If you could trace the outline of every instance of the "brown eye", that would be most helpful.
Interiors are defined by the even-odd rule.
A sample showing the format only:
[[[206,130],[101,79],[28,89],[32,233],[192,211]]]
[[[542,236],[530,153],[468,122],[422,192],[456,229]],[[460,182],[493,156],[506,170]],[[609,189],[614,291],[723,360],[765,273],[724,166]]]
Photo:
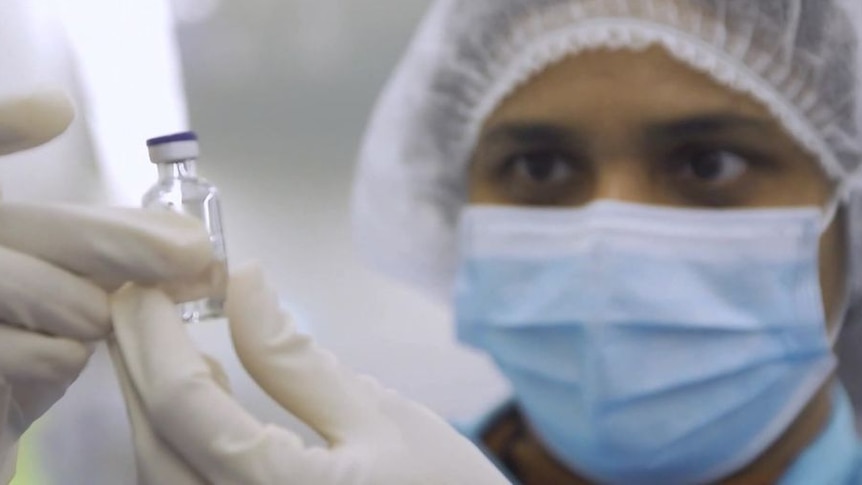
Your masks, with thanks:
[[[566,204],[581,192],[587,176],[585,164],[561,151],[552,150],[516,153],[503,160],[494,180],[494,185],[501,198],[512,204],[529,205],[561,205]]]
[[[719,150],[698,153],[688,156],[680,162],[681,174],[683,178],[713,185],[725,185],[735,182],[747,172],[751,164],[746,158],[730,151]]]
[[[535,153],[516,156],[510,160],[508,164],[515,180],[537,185],[553,185],[565,183],[572,178],[574,171],[571,161],[559,154],[551,153]]]

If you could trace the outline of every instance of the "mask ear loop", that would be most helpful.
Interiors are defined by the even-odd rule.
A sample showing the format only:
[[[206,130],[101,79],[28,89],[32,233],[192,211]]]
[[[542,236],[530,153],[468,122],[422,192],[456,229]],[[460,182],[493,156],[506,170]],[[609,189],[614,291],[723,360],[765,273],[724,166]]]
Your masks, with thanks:
[[[824,208],[821,223],[821,235],[825,232],[837,218],[838,211],[842,207],[847,207],[853,194],[862,191],[862,167],[851,173],[840,182],[833,196]],[[838,311],[828,324],[829,332],[829,339],[833,350],[846,322],[846,318],[849,311],[850,296],[852,291],[850,280],[844,283],[843,294]]]
[[[849,284],[845,284],[843,290],[838,310],[833,316],[827,324],[828,326],[828,337],[832,348],[834,349],[845,325],[849,311],[850,294],[851,292]]]
[[[844,179],[838,186],[835,191],[823,208],[821,220],[820,231],[821,235],[826,232],[835,221],[839,210],[842,206],[846,206],[850,200],[850,197],[853,189],[853,185],[850,179]],[[862,176],[854,175],[853,178],[860,178],[859,187],[862,188]]]

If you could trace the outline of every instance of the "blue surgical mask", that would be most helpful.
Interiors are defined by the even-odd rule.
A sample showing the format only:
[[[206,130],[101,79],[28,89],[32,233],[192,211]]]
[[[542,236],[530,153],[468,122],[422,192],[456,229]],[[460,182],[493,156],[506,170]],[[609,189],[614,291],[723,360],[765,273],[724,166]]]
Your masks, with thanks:
[[[731,474],[753,461],[787,429],[832,373],[836,363],[827,333],[818,273],[818,248],[825,221],[820,209],[704,210],[653,207],[602,200],[580,209],[469,207],[463,212],[460,233],[461,260],[455,295],[459,339],[488,353],[511,382],[526,420],[550,453],[577,473],[605,484],[648,484],[705,483]]]

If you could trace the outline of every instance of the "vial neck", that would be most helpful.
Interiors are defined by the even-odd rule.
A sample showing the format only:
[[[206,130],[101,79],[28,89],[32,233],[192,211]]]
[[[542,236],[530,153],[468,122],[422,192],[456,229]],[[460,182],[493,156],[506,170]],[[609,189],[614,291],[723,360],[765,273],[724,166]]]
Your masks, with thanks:
[[[158,164],[159,179],[195,178],[197,175],[196,164],[194,159],[189,159],[176,162]]]

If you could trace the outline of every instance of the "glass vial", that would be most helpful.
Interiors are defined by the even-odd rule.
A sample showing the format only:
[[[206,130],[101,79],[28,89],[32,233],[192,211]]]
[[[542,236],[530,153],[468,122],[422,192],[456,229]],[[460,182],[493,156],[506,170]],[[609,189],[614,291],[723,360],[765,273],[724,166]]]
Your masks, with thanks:
[[[203,221],[208,232],[216,257],[224,263],[213,276],[216,294],[211,297],[178,305],[183,321],[191,323],[222,317],[227,274],[226,254],[218,191],[215,186],[197,175],[196,163],[199,156],[199,146],[196,134],[192,132],[182,132],[148,140],[147,144],[151,161],[158,167],[159,180],[144,196],[142,203],[144,208],[158,210],[169,210],[194,217]]]

